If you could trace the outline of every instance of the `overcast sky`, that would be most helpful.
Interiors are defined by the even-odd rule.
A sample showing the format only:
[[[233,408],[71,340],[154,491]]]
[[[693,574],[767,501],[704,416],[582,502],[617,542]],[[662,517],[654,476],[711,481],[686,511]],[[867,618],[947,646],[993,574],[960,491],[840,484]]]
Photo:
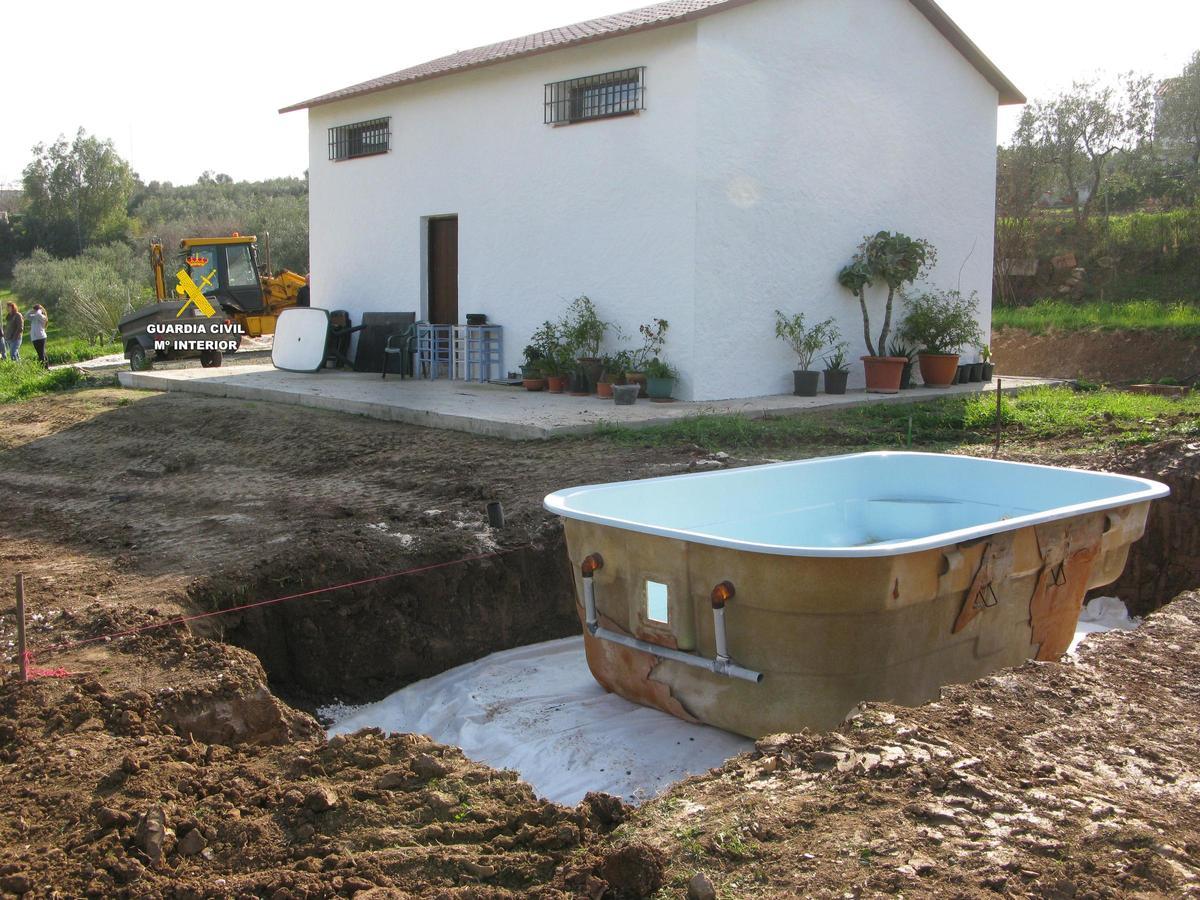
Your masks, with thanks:
[[[278,107],[458,50],[635,7],[639,0],[465,0],[309,3],[268,0],[209,0],[195,5],[113,1],[102,4],[44,0],[6,4],[0,10],[4,65],[0,85],[0,187],[19,181],[33,145],[83,128],[111,140],[143,179],[191,183],[206,168],[241,180],[301,174],[307,165],[305,112],[278,115]],[[1087,74],[1134,69],[1161,77],[1177,73],[1200,46],[1200,0],[940,0],[942,6],[1029,97],[1046,95]],[[1002,138],[1010,134],[1017,112],[1010,108],[999,113]]]

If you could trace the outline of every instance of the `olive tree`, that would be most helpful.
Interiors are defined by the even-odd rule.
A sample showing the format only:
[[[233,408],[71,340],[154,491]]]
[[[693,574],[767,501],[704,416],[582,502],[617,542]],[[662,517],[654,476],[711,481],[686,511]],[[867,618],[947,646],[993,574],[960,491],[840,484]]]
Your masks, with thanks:
[[[1048,100],[1038,100],[1025,107],[1016,135],[1016,143],[1037,150],[1053,164],[1069,194],[1077,225],[1083,227],[1110,168],[1110,161],[1114,154],[1131,151],[1148,138],[1153,110],[1153,97],[1150,77],[1126,73],[1113,84],[1096,80],[1076,82],[1071,88]]]

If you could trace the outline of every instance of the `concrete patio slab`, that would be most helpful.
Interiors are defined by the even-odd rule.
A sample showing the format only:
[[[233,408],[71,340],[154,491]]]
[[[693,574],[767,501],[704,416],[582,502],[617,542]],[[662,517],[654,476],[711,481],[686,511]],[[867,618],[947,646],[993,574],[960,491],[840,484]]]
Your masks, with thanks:
[[[875,403],[895,403],[995,390],[995,384],[974,383],[941,389],[918,388],[893,395],[868,394],[860,390],[837,396],[823,394],[810,398],[782,395],[737,400],[659,403],[641,399],[634,406],[616,407],[611,400],[534,392],[505,386],[442,380],[382,379],[378,375],[330,369],[314,374],[288,373],[267,365],[245,365],[230,369],[191,368],[160,371],[119,373],[120,384],[127,387],[274,402],[339,411],[381,419],[518,440],[537,439],[589,432],[604,424],[638,427],[659,425],[690,416],[718,414],[739,414],[751,417],[798,414],[806,411]],[[1004,391],[1055,382],[1051,379],[1002,377]]]

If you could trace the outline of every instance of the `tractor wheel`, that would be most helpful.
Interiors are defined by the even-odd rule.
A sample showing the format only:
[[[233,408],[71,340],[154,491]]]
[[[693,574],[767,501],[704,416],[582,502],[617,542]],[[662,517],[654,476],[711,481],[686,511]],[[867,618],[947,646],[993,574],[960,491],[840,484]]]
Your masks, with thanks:
[[[137,372],[149,370],[152,366],[152,362],[148,356],[144,347],[140,343],[132,342],[128,348],[129,359],[131,371]]]
[[[200,355],[200,360],[202,367],[206,368],[221,367],[223,359],[221,351],[212,350],[210,351],[202,351]]]

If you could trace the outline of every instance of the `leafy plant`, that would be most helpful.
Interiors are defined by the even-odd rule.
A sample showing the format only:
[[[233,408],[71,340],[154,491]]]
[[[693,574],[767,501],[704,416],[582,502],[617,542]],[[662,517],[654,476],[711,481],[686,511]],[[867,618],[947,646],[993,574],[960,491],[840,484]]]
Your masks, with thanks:
[[[980,347],[980,358],[982,362],[987,363],[991,361],[991,351],[989,345],[984,345]]]
[[[619,351],[613,354],[601,356],[601,381],[613,384],[626,384],[625,373],[628,369],[628,351]]]
[[[789,317],[776,308],[775,336],[788,344],[797,355],[800,370],[810,370],[813,359],[818,352],[836,342],[840,336],[834,320],[830,318],[817,323],[810,328],[805,326],[805,315],[802,311]]]
[[[888,349],[888,354],[893,357],[903,357],[911,361],[917,354],[918,350],[902,340],[893,340]],[[903,326],[901,326],[901,331],[903,330]]]
[[[879,356],[886,349],[891,329],[891,323],[895,294],[902,287],[913,282],[936,262],[936,249],[925,239],[915,239],[899,233],[881,231],[873,236],[866,236],[852,260],[838,274],[839,284],[851,292],[859,301],[863,318],[864,339],[870,356]],[[866,298],[867,289],[877,282],[882,282],[888,289],[884,318],[877,342],[872,342],[870,316]]]
[[[564,377],[575,365],[573,348],[565,340],[561,325],[547,320],[536,330],[531,338],[531,346],[542,354],[537,366],[544,375],[551,377]]]
[[[599,317],[594,304],[586,295],[581,295],[572,302],[560,324],[562,336],[579,358],[595,358],[599,356],[602,343],[610,325]]]
[[[655,317],[647,324],[641,324],[638,329],[643,341],[642,347],[627,354],[629,367],[627,371],[641,372],[650,360],[660,355],[665,345],[666,334],[669,326],[668,320]]]
[[[848,372],[849,368],[847,363],[846,350],[846,345],[844,342],[836,345],[831,353],[825,357],[825,362],[824,371],[829,372]]]
[[[658,357],[654,357],[647,362],[644,367],[644,373],[648,378],[663,379],[677,379],[678,375],[677,370],[668,363]]]
[[[957,290],[923,292],[909,301],[902,336],[930,354],[955,354],[963,347],[981,345],[982,333],[976,317],[979,296],[974,292],[967,297]]]

